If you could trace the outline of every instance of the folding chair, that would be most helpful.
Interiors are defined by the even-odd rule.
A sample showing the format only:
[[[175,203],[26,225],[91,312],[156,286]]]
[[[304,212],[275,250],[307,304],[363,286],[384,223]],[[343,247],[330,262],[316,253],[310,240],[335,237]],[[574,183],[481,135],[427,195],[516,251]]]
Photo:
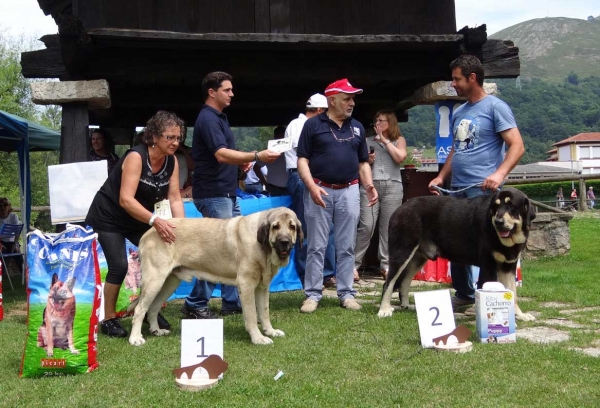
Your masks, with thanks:
[[[9,238],[14,238],[15,243],[17,243],[20,237],[21,232],[24,225],[22,224],[10,224],[4,223],[0,228],[0,241],[8,241]],[[8,268],[6,260],[15,257],[20,256],[24,259],[24,255],[21,251],[17,252],[8,253],[3,251],[4,252],[0,252],[0,256],[2,260],[2,264],[5,269],[6,267],[6,276],[8,277],[11,288],[14,289]],[[25,268],[25,265],[23,261],[23,268]]]

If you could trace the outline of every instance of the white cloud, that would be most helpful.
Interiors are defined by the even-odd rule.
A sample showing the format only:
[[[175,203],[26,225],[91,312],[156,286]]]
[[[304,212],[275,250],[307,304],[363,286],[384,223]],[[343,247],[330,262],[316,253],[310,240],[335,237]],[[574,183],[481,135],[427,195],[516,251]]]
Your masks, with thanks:
[[[58,29],[54,21],[51,16],[45,16],[36,0],[0,0],[0,33],[13,37],[18,37],[22,35],[26,37],[30,37],[34,36],[38,38],[43,35],[57,33]]]

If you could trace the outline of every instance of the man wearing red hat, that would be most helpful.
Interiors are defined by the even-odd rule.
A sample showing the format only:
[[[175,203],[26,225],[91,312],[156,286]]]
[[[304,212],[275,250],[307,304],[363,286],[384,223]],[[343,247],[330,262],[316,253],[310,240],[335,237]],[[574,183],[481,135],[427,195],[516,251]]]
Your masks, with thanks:
[[[305,218],[307,231],[307,257],[304,287],[306,298],[300,310],[305,313],[311,313],[315,311],[322,296],[324,256],[331,222],[335,229],[335,246],[337,262],[337,292],[341,307],[351,310],[360,310],[361,306],[354,298],[356,292],[352,286],[354,278],[354,246],[360,209],[359,179],[365,188],[370,207],[378,201],[377,192],[373,186],[364,128],[361,123],[351,117],[355,105],[354,96],[363,92],[362,89],[354,88],[347,79],[341,79],[329,85],[324,93],[327,98],[328,111],[306,120],[301,133],[297,151],[298,159],[298,172],[306,187],[304,195]]]

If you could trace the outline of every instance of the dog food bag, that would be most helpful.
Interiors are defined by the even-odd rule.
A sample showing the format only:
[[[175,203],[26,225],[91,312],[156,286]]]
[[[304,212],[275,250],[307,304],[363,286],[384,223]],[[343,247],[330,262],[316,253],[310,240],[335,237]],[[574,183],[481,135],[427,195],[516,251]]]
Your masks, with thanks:
[[[96,252],[96,234],[79,226],[68,225],[65,231],[55,236],[47,236],[37,230],[29,234],[28,245],[28,260],[29,272],[27,284],[28,304],[28,330],[20,373],[20,377],[38,377],[91,372],[97,367],[96,352],[98,317],[98,311],[100,303],[100,275]]]
[[[124,281],[120,289],[116,305],[116,313],[117,317],[124,317],[128,315],[127,308],[131,302],[137,298],[140,292],[141,282],[141,274],[140,259],[138,253],[138,248],[128,240],[126,240],[126,252],[128,263],[128,271]],[[108,272],[108,267],[104,253],[100,244],[97,247],[98,260],[102,284],[103,286]],[[104,319],[103,310],[103,300],[100,309],[100,321]]]
[[[507,289],[500,282],[486,282],[481,289],[476,290],[475,297],[476,323],[476,330],[481,343],[512,343],[516,342],[516,334],[515,313],[514,309],[515,297],[513,292]]]

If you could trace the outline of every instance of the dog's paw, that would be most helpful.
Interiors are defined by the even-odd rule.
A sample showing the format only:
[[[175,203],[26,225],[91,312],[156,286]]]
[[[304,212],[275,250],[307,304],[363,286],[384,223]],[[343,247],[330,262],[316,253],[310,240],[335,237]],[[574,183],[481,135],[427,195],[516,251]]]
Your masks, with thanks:
[[[47,357],[53,357],[53,351],[47,351]]]
[[[80,354],[80,351],[76,349],[73,347],[71,347],[70,350],[71,354]]]
[[[521,313],[523,312],[516,314],[515,315],[516,319],[522,321],[533,321],[537,318],[531,314],[527,313]]]
[[[258,345],[266,345],[273,344],[273,340],[268,337],[262,336],[258,337],[252,338],[252,343]]]
[[[145,340],[141,335],[137,336],[135,335],[131,335],[129,339],[129,343],[134,346],[140,346],[144,344],[145,344]]]
[[[156,336],[163,336],[168,335],[170,334],[170,330],[162,329],[157,329],[152,331],[150,331],[150,333]]]
[[[277,329],[272,329],[272,330],[263,332],[265,335],[271,337],[284,337],[285,335],[286,334],[282,331]]]
[[[378,317],[382,318],[387,317],[391,317],[393,313],[394,309],[392,307],[386,308],[381,307],[377,315]]]

